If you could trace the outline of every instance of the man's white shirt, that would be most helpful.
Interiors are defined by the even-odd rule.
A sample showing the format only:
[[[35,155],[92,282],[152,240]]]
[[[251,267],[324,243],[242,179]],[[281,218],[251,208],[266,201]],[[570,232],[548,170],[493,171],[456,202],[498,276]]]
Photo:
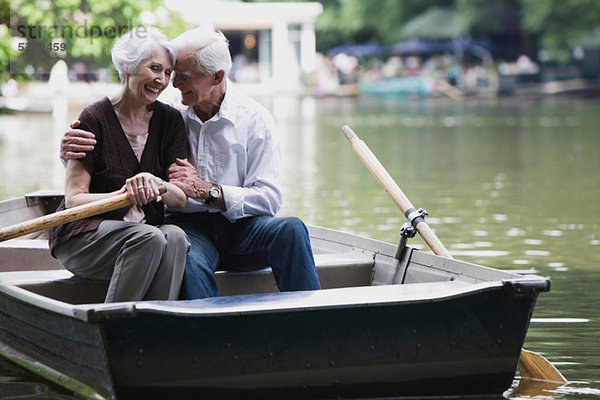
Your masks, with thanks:
[[[178,101],[169,101],[170,105],[180,110],[187,130],[189,149],[188,159],[196,168],[200,177],[209,182],[221,185],[227,210],[223,212],[215,206],[206,205],[203,200],[189,198],[185,208],[181,212],[221,212],[231,222],[244,217],[262,215],[274,216],[281,208],[282,196],[280,189],[280,145],[275,133],[273,118],[267,110],[258,102],[236,91],[229,84],[227,91],[218,113],[203,123],[195,113],[192,106],[184,106]]]

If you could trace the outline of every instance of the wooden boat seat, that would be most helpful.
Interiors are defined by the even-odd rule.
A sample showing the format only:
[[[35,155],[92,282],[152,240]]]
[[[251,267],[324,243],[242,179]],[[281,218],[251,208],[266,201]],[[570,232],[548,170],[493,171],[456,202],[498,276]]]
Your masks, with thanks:
[[[47,239],[13,239],[4,242],[0,242],[0,271],[7,271],[30,270],[34,268],[37,270],[52,270],[63,268],[58,260],[50,255]]]
[[[371,255],[357,254],[346,252],[342,253],[322,253],[314,255],[315,262],[322,288],[335,288],[353,286],[365,286],[369,285],[373,274],[374,260]],[[240,294],[277,292],[278,288],[270,268],[265,268],[257,271],[243,272],[220,270],[215,273],[221,296]]]
[[[72,304],[103,303],[108,287],[108,282],[106,281],[87,279],[75,276],[69,271],[63,268],[52,270],[36,270],[20,271],[0,272],[0,280],[7,281],[19,287],[37,294]]]
[[[8,279],[23,288],[45,296],[73,304],[96,303],[103,302],[109,282],[82,278],[75,276],[67,270],[60,268],[49,271],[24,271],[2,272],[0,279]],[[372,278],[374,261],[372,256],[348,253],[328,253],[315,255],[315,261],[322,287],[327,289],[354,286],[368,286]],[[265,268],[257,271],[246,272],[224,271],[216,271],[216,277],[221,296],[257,293],[266,293],[279,291],[270,268]]]

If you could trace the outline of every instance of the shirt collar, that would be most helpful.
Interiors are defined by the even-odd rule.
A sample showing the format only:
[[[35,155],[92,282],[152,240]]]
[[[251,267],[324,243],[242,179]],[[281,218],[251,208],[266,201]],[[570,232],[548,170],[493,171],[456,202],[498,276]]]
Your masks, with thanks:
[[[233,100],[232,99],[232,90],[229,84],[228,85],[223,101],[221,105],[218,113],[219,117],[229,120],[235,127],[236,124],[236,119],[237,113],[235,109]]]
[[[236,115],[233,98],[230,87],[228,87],[225,94],[224,98],[219,109],[216,115],[212,117],[209,121],[217,121],[223,119],[230,121],[232,125],[236,126]],[[185,111],[188,117],[202,124],[204,123],[200,119],[196,114],[192,106],[188,106],[186,111]]]

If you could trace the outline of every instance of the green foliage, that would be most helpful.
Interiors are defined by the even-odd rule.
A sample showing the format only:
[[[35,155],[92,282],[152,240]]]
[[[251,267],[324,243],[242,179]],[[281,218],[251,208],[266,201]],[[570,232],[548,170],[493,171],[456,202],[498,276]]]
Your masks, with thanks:
[[[499,0],[495,1],[485,0],[456,0],[456,6],[460,13],[462,19],[470,27],[470,31],[476,35],[495,33],[500,33],[509,29],[513,31],[521,29],[520,25],[514,26],[511,18],[518,22],[520,18],[519,11],[519,7],[515,0]],[[507,25],[510,19],[510,26]]]
[[[469,20],[472,31],[497,32],[508,28],[498,23],[497,16],[501,13],[515,12],[521,21],[520,29],[525,33],[539,38],[539,48],[553,54],[558,61],[567,62],[570,58],[571,49],[576,46],[583,36],[600,26],[600,1],[594,0],[456,0],[457,6],[464,16]]]
[[[432,7],[456,7],[460,14],[461,22],[475,36],[501,33],[510,29],[539,40],[539,48],[548,51],[564,60],[568,59],[572,47],[578,44],[582,36],[600,27],[600,0],[320,0],[324,10],[316,23],[317,49],[322,52],[342,43],[364,43],[372,41],[388,45],[403,39],[401,29],[408,21]],[[11,72],[24,72],[28,64],[46,73],[58,59],[63,59],[70,65],[80,61],[92,68],[111,68],[110,51],[115,38],[129,29],[142,23],[142,16],[149,11],[158,16],[164,0],[0,0],[0,81],[7,79],[10,61]],[[179,34],[187,27],[179,16],[164,10],[168,16],[155,22],[170,38]],[[17,50],[16,44],[10,45],[20,33],[16,31],[17,27],[28,28],[43,27],[47,29],[34,33],[40,37],[29,41],[25,49]],[[508,27],[499,15],[515,15],[516,25]],[[55,42],[64,46],[64,51],[53,51],[47,48]],[[246,0],[251,1],[312,1],[308,0]],[[91,32],[92,27],[98,31]]]
[[[317,22],[316,28],[319,51],[347,42],[363,43],[373,41],[383,44],[392,44],[402,39],[401,28],[407,21],[431,7],[436,5],[447,6],[454,4],[454,0],[373,0],[367,1],[345,0],[328,0],[321,2],[325,10]]]
[[[402,39],[400,29],[405,22],[431,7],[436,5],[445,6],[452,6],[456,0],[322,0],[318,1],[323,5],[323,13],[316,22],[317,49],[323,52],[337,45],[345,43],[364,43],[372,41],[384,44],[391,44]],[[283,0],[248,0],[251,2],[264,1],[279,2]]]
[[[488,34],[499,34],[508,30],[523,36],[528,35],[530,40],[540,39],[540,49],[545,49],[565,59],[569,56],[571,47],[576,45],[583,35],[600,26],[600,0],[321,0],[324,10],[316,25],[318,51],[325,51],[330,48],[343,43],[365,43],[371,41],[376,41],[382,44],[390,44],[402,39],[401,28],[409,20],[432,7],[456,7],[460,14],[461,25],[468,26],[470,33],[476,36],[484,36]],[[251,1],[294,1],[292,0],[247,0]],[[512,21],[508,27],[507,20]]]
[[[600,27],[600,0],[520,0],[524,27],[527,31],[540,34],[542,48],[551,51],[560,62],[570,59],[570,49],[578,44],[585,35]]]
[[[2,57],[0,68],[6,73],[8,64],[6,55],[10,54],[10,72],[17,76],[34,67],[38,73],[47,73],[59,59],[64,59],[69,66],[79,62],[85,63],[89,69],[104,68],[112,68],[110,52],[115,39],[134,27],[148,22],[142,20],[143,12],[152,16],[159,8],[163,7],[163,0],[0,0],[2,12],[0,24],[0,53]],[[162,16],[166,13],[167,17],[151,23],[161,28],[172,27],[165,32],[169,34],[184,28],[182,21],[162,8]],[[19,50],[14,42],[17,37],[26,37]],[[11,28],[7,34],[3,34],[2,26]]]

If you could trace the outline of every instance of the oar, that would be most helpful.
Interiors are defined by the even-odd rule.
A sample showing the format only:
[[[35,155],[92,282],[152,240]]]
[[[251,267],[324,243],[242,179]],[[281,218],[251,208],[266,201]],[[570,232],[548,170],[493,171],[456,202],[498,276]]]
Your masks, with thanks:
[[[58,226],[67,223],[132,205],[131,201],[126,192],[118,195],[85,204],[43,216],[6,227],[0,229],[0,242],[22,236],[31,233]],[[160,187],[158,191],[162,194],[166,191],[166,187]]]
[[[448,82],[443,80],[438,83],[437,88],[444,94],[450,98],[454,100],[458,100],[462,99],[463,95],[462,91],[449,83]]]
[[[411,203],[390,175],[364,142],[360,140],[354,131],[349,126],[343,126],[342,130],[355,152],[401,210],[414,225],[416,229],[427,244],[432,249],[435,254],[448,258],[452,258],[448,251],[441,242],[422,217],[415,217],[415,209]],[[539,354],[526,350],[522,349],[519,361],[519,369],[522,377],[527,378],[566,383],[567,381],[564,377],[549,361]]]
[[[390,175],[363,141],[358,138],[358,137],[350,127],[344,126],[342,129],[347,138],[350,142],[355,152],[378,181],[409,220],[415,219],[415,228],[434,252],[434,253],[448,258],[452,258],[449,252],[422,217],[417,216],[415,208]]]

